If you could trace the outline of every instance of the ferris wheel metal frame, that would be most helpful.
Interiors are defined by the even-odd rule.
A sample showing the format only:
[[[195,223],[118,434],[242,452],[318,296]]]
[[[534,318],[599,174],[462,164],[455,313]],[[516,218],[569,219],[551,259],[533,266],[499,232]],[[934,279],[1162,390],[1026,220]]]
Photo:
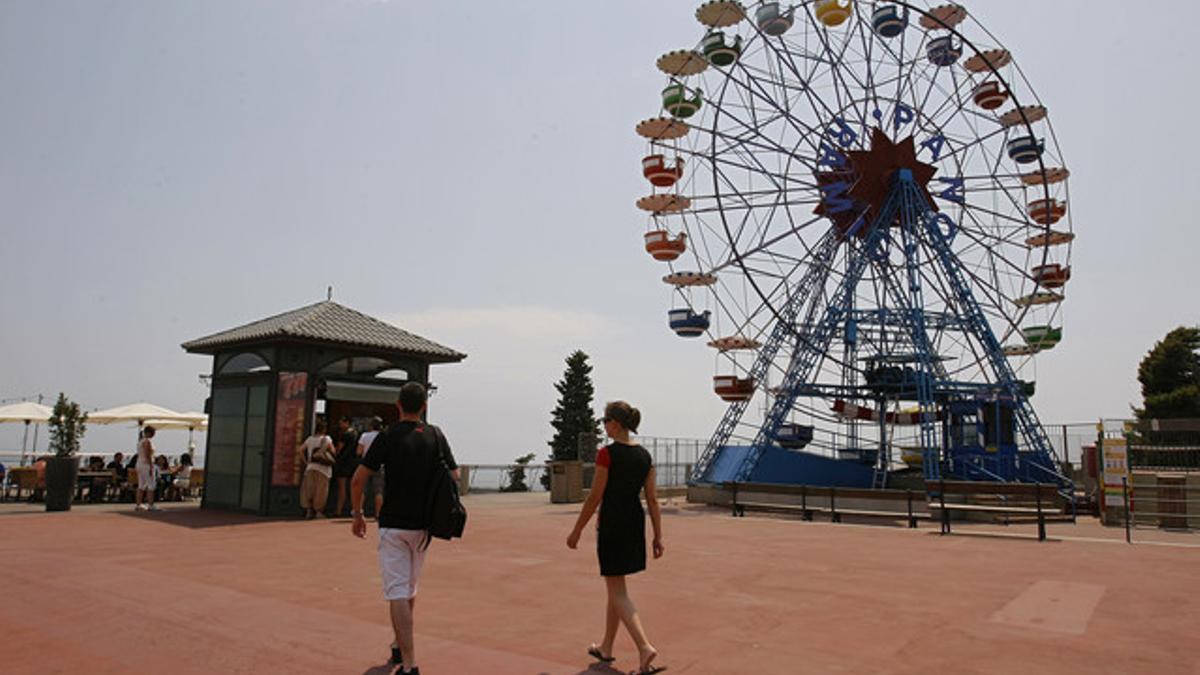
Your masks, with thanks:
[[[718,376],[717,393],[731,402],[691,477],[704,483],[743,420],[756,391],[764,392],[764,413],[750,443],[726,477],[746,481],[765,452],[779,444],[801,397],[832,399],[851,443],[858,443],[860,419],[843,417],[848,409],[863,410],[847,400],[877,400],[878,440],[872,484],[883,486],[890,464],[887,421],[906,418],[917,431],[926,479],[952,472],[963,477],[1067,483],[1010,357],[1029,357],[1058,343],[1062,332],[1048,323],[1032,333],[1018,327],[1026,315],[1060,303],[1069,274],[1070,226],[1066,172],[1051,126],[1045,125],[1060,166],[1048,165],[1035,127],[1047,114],[1006,48],[981,48],[957,28],[968,14],[959,4],[923,9],[909,2],[803,1],[784,8],[777,2],[759,2],[752,22],[738,3],[709,0],[696,13],[709,30],[696,49],[672,51],[658,60],[671,79],[663,94],[664,117],[644,121],[637,128],[655,150],[676,151],[674,168],[656,153],[643,160],[644,174],[657,187],[674,187],[683,177],[685,160],[701,166],[712,180],[712,195],[656,192],[638,201],[656,229],[647,234],[647,252],[669,264],[691,247],[699,271],[674,271],[666,277],[688,306],[672,310],[671,326],[679,335],[695,337],[709,330],[709,310],[696,313],[691,294],[695,288],[710,289],[719,315],[730,314],[724,277],[735,275],[759,300],[732,334],[709,342],[723,354],[750,347],[756,354],[744,377]],[[982,457],[948,457],[951,409],[974,396],[1010,413],[1025,445],[1000,464]],[[965,140],[944,133],[954,118],[935,123],[950,105],[950,114],[986,115],[1010,100],[1014,106],[987,135]],[[933,98],[938,72],[949,72],[954,88],[934,110],[905,105],[904,87],[912,88],[922,58],[934,66],[922,104]],[[896,58],[895,99],[879,95],[870,61],[877,37],[883,52],[892,38],[902,40]],[[908,414],[884,412],[886,386],[859,382],[874,371],[907,377],[895,397],[917,404]],[[970,148],[1003,139],[991,171],[978,176],[963,174]],[[686,78],[710,69],[719,74],[719,91],[707,97]],[[853,37],[861,39],[866,85],[845,62]],[[856,366],[859,332],[878,338],[870,366]],[[926,28],[913,53],[903,58],[910,16]],[[968,202],[979,189],[1010,200],[991,210]],[[708,152],[677,143],[692,129],[708,134]],[[1037,168],[1029,173],[1000,173],[999,162],[1006,157]],[[962,366],[942,354],[948,335],[957,334]],[[789,97],[806,97],[812,120],[793,113]],[[804,46],[786,37],[798,15],[804,23]],[[730,42],[721,30],[745,21],[752,29]],[[968,48],[967,69],[980,77],[955,77],[954,65]],[[853,26],[835,47],[829,30],[853,19]],[[1021,249],[1027,252],[1022,266],[992,248]],[[674,239],[661,224],[678,215],[684,230]],[[929,186],[948,156],[957,170],[938,177],[939,190]],[[820,68],[828,67],[834,93],[821,91]],[[705,125],[687,121],[705,105],[711,112]],[[701,256],[696,247],[713,248],[718,234],[728,248]],[[774,80],[753,76],[774,66],[787,71]],[[798,209],[811,203],[816,217],[797,222]],[[746,187],[758,190],[739,190],[733,170],[748,172]],[[1013,195],[1041,189],[1040,199],[1013,201]],[[875,302],[855,295],[866,278]],[[856,97],[849,80],[856,80],[870,96]],[[779,138],[762,130],[777,122],[784,128]],[[765,64],[745,64],[748,57],[769,53]],[[730,159],[723,154],[738,146],[753,148]],[[1033,105],[1018,102],[1018,90],[1027,90]],[[1014,348],[1001,343],[1014,336],[1026,338]],[[841,358],[832,347],[838,334],[843,338]],[[750,217],[755,208],[769,211],[762,221]],[[1050,228],[1066,215],[1067,231]],[[725,100],[731,84],[741,99]],[[776,274],[766,273],[763,263],[776,263]],[[782,377],[775,387],[768,384],[773,371]],[[934,130],[916,144],[917,131]],[[1003,274],[1011,288],[998,292]],[[959,235],[978,240],[956,245]],[[934,165],[917,157],[927,150]],[[791,243],[793,250],[766,255]],[[758,241],[746,248],[747,231]],[[910,124],[916,131],[896,140]],[[813,38],[821,52],[806,49]],[[828,381],[840,368],[841,382]],[[1011,64],[1013,77],[1000,71]]]

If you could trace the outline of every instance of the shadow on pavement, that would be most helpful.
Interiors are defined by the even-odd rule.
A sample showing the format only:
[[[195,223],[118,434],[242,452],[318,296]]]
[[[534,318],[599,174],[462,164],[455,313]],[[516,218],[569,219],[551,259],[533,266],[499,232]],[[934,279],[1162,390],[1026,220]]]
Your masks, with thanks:
[[[153,512],[129,510],[118,512],[123,517],[142,519],[190,529],[202,529],[251,525],[298,520],[294,518],[257,516],[253,514],[229,511],[211,510],[203,510],[198,509],[165,509]]]

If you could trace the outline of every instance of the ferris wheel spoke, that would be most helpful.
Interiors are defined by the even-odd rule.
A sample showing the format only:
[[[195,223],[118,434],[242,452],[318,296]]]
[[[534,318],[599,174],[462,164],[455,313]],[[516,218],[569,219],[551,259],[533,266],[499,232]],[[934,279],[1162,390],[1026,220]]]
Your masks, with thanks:
[[[751,148],[770,153],[776,153],[794,158],[809,166],[815,167],[815,163],[809,164],[812,160],[794,154],[793,150],[780,145],[770,137],[762,133],[761,129],[742,119],[717,103],[713,103],[713,107],[722,115],[731,119],[745,130],[743,134],[736,135],[716,129],[707,131],[715,139],[723,140],[728,144],[719,150],[712,151],[714,156],[728,152],[740,147]],[[753,152],[747,152],[752,157],[758,158]],[[786,112],[780,111],[780,116],[786,116]],[[762,166],[762,170],[766,170],[766,166]]]
[[[776,101],[771,98],[761,82],[743,67],[739,66],[736,70],[746,78],[741,80],[731,73],[727,75],[729,81],[737,85],[751,97],[751,99],[766,105],[783,119],[801,139],[807,141],[812,149],[816,150],[816,146],[810,139],[812,134],[820,133],[817,130],[798,119]],[[783,150],[786,154],[792,154],[790,150]],[[815,167],[815,163],[809,165]]]
[[[797,235],[803,230],[824,219],[824,216],[817,216],[792,227],[770,239],[760,242],[756,248],[737,253],[736,255],[743,258],[757,254],[766,251],[771,247],[789,237]],[[721,265],[716,269],[723,269],[736,262],[736,258],[729,258],[731,259]]]
[[[779,47],[770,40],[765,40],[764,43],[773,54],[775,62],[786,66],[799,82],[806,100],[811,111],[819,117],[834,118],[838,113],[825,104],[823,100],[814,97],[811,84],[821,66],[836,67],[824,59],[815,61],[812,65],[812,70],[806,74],[802,73],[791,51],[785,48],[781,51]],[[805,125],[808,132],[819,135],[822,131]],[[746,66],[738,66],[744,69]]]

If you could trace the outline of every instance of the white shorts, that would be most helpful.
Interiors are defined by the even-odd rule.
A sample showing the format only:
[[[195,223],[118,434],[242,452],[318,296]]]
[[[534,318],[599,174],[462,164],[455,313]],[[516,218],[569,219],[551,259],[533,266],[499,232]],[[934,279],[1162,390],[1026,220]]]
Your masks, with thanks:
[[[156,481],[154,475],[154,466],[141,464],[136,465],[138,480],[137,491],[154,491],[156,485]]]
[[[379,559],[385,599],[390,600],[409,599],[415,597],[417,590],[417,582],[421,572],[426,552],[423,546],[426,534],[424,530],[413,530],[389,528],[379,528]]]

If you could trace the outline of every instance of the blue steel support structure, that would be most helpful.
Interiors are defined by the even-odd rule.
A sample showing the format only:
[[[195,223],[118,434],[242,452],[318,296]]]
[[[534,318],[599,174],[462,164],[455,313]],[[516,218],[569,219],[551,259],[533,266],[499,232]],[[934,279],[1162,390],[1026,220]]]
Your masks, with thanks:
[[[746,481],[761,457],[773,440],[780,426],[792,409],[799,390],[809,379],[820,358],[825,354],[838,328],[844,321],[852,306],[852,296],[874,252],[879,250],[887,232],[888,226],[894,219],[901,205],[900,192],[893,189],[881,212],[869,225],[858,253],[850,253],[850,261],[843,278],[820,320],[814,321],[818,307],[815,302],[808,308],[812,317],[805,321],[805,330],[798,332],[794,351],[777,396],[735,476],[734,481]],[[846,240],[847,246],[856,246],[852,235]]]
[[[1005,355],[999,342],[975,299],[970,287],[958,266],[946,235],[940,229],[940,222],[946,222],[953,226],[948,219],[943,220],[929,207],[919,189],[912,182],[899,186],[911,195],[911,199],[924,206],[922,220],[926,240],[932,249],[945,273],[962,317],[966,322],[969,330],[981,343],[996,378],[996,385],[1015,401],[1014,414],[1028,450],[1019,454],[1024,479],[1039,482],[1054,482],[1063,490],[1074,491],[1073,481],[1057,469],[1052,446]]]
[[[787,337],[793,333],[795,320],[804,302],[810,298],[814,290],[824,284],[829,274],[835,254],[842,240],[837,228],[831,228],[818,244],[810,266],[780,312],[771,334],[760,348],[757,357],[748,374],[755,382],[763,382],[771,364]],[[690,480],[694,482],[702,481],[713,462],[727,443],[750,402],[746,400],[731,403],[693,470]]]
[[[884,252],[889,229],[899,216],[900,241],[905,259],[904,292],[888,283],[902,323],[907,324],[915,352],[920,355],[917,387],[926,478],[937,478],[940,474],[940,447],[937,441],[935,383],[940,378],[933,361],[924,306],[920,273],[922,241],[931,252],[931,262],[937,262],[951,291],[961,326],[978,340],[995,377],[993,387],[1013,399],[1015,416],[1027,448],[1020,456],[1022,479],[1056,483],[1067,490],[1072,483],[1056,469],[1052,447],[956,260],[950,245],[955,230],[953,222],[934,211],[908,169],[897,170],[886,202],[859,242],[852,231],[845,238],[834,228],[819,245],[815,261],[790,296],[769,339],[761,349],[750,374],[760,382],[785,341],[794,334],[794,350],[778,394],[733,480],[747,480],[801,394],[815,386],[809,379],[840,328],[853,314],[853,294],[868,265]],[[738,402],[729,407],[692,475],[692,481],[702,481],[744,413],[748,402]],[[815,291],[826,283],[836,250],[842,242],[859,250],[850,252],[846,271],[819,321]],[[808,316],[798,326],[794,320],[809,299]],[[943,222],[950,228],[948,234],[941,231]]]

